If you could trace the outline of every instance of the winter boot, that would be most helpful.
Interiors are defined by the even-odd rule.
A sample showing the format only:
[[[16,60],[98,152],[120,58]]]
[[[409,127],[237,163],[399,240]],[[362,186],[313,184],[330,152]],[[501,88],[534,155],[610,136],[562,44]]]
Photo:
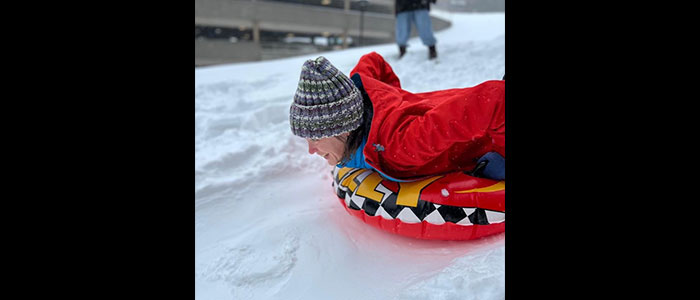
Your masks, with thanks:
[[[399,58],[401,58],[405,55],[406,51],[406,46],[399,46]]]
[[[434,44],[433,46],[429,46],[429,60],[431,60],[437,58],[437,54]]]

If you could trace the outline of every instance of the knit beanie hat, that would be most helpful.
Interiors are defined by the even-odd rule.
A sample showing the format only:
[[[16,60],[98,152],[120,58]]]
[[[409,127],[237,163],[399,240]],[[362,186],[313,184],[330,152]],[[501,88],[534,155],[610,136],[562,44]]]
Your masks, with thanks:
[[[336,136],[354,130],[360,126],[362,120],[363,104],[361,93],[351,80],[330,63],[325,57],[321,56],[314,60],[310,59],[303,64],[298,87],[294,96],[294,100],[290,108],[290,126],[293,134],[304,138],[317,139]]]

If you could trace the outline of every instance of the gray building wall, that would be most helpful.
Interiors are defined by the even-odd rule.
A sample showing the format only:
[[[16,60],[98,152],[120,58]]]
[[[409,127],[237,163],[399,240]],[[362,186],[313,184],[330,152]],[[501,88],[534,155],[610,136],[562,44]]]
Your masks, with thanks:
[[[505,0],[438,0],[434,6],[440,9],[448,11],[459,12],[505,12]]]
[[[362,19],[362,36],[364,45],[375,43],[388,43],[393,41],[395,16],[393,12],[394,0],[372,0],[371,11],[361,12],[350,8],[358,8],[355,1],[333,0],[289,0],[281,1],[259,0],[195,0],[195,25],[243,29],[252,30],[251,40],[232,39],[217,40],[196,38],[195,47],[195,66],[278,58],[322,51],[356,45],[360,38],[360,23]],[[350,37],[345,44],[333,46],[299,45],[285,45],[279,42],[266,41],[259,36],[267,32],[283,32],[293,35],[312,35],[330,37],[337,41],[344,36]],[[438,31],[451,26],[448,21],[433,17],[433,29]],[[311,5],[315,1],[323,1],[334,5],[325,6]],[[339,8],[338,1],[342,1],[346,6]],[[351,38],[354,44],[350,44]]]

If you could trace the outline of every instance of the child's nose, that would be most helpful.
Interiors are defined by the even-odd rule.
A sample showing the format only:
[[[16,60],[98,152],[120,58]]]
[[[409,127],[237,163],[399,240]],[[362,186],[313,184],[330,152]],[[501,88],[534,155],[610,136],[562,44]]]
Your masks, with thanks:
[[[309,154],[313,154],[317,152],[317,148],[312,145],[312,142],[308,141],[307,140],[308,146],[308,150]]]

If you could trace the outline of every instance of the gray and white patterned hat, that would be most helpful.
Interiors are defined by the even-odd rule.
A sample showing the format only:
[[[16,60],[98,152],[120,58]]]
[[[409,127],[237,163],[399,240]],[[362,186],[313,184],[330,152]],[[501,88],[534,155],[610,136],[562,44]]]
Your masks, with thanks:
[[[359,127],[362,121],[363,103],[361,93],[351,80],[330,63],[325,57],[321,56],[314,60],[310,59],[303,64],[299,82],[290,111],[290,126],[293,134],[304,138],[317,139],[336,136],[353,130]]]

